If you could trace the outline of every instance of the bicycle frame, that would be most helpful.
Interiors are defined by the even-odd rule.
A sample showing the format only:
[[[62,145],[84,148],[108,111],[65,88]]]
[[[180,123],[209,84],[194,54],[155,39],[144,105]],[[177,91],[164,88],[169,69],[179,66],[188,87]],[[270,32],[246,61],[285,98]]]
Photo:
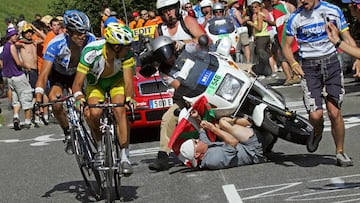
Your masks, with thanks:
[[[74,97],[71,95],[67,95],[62,97],[45,104],[40,105],[43,106],[47,106],[52,105],[56,103],[64,103],[65,101],[65,106],[67,114],[67,118],[69,123],[69,128],[71,136],[70,142],[72,143],[74,154],[82,175],[87,186],[93,196],[98,200],[99,200],[102,194],[101,181],[100,174],[95,168],[93,163],[93,159],[95,152],[96,144],[92,137],[88,134],[86,129],[83,124],[82,120],[76,110],[74,105],[75,101]],[[95,181],[88,180],[95,178]],[[93,178],[90,176],[94,176]]]
[[[103,171],[105,179],[104,182],[106,186],[106,195],[108,200],[112,202],[112,200],[113,177],[115,181],[114,183],[116,190],[117,196],[120,197],[120,181],[121,177],[120,168],[120,156],[119,151],[120,147],[119,142],[117,136],[116,125],[116,121],[115,117],[113,113],[113,108],[120,107],[124,107],[124,104],[112,104],[110,96],[109,91],[105,91],[105,99],[103,103],[95,104],[88,104],[89,108],[99,108],[103,109],[103,111],[100,120],[100,124],[99,128],[102,135],[101,146],[105,153],[105,157],[104,164],[96,168],[100,171]]]

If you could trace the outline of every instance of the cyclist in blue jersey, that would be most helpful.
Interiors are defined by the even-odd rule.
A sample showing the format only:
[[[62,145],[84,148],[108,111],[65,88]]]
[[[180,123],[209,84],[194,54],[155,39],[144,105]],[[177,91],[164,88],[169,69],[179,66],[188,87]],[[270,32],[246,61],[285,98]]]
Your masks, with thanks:
[[[85,45],[96,40],[95,36],[89,32],[90,28],[90,24],[88,16],[83,12],[76,10],[67,10],[64,14],[64,22],[67,32],[56,36],[55,38],[50,41],[43,56],[44,61],[43,63],[42,70],[38,78],[35,90],[37,104],[38,103],[42,102],[42,96],[48,80],[50,81],[50,90],[48,94],[49,100],[54,100],[59,96],[63,96],[63,90],[67,88],[71,88],[75,76],[77,64],[79,63],[81,52]],[[70,135],[67,116],[62,104],[55,104],[52,106],[53,112],[59,124],[63,130],[65,135],[65,141],[66,145],[65,150],[68,153],[72,153],[71,142],[67,141],[70,139]]]
[[[321,139],[324,126],[323,111],[322,106],[324,98],[331,123],[331,131],[336,147],[336,155],[337,165],[342,166],[349,166],[353,165],[352,160],[344,153],[344,142],[345,132],[344,123],[341,111],[341,106],[344,96],[343,72],[337,57],[337,49],[340,44],[333,44],[329,39],[325,28],[327,23],[331,22],[334,23],[341,33],[342,39],[353,46],[356,46],[355,42],[349,32],[349,28],[344,16],[340,8],[327,2],[318,0],[301,0],[302,6],[295,11],[290,17],[286,29],[286,37],[283,52],[295,73],[302,76],[302,84],[304,95],[304,102],[309,114],[309,119],[314,128],[315,135],[314,144],[318,145]],[[297,39],[299,46],[300,61],[296,61],[290,47],[295,37]]]

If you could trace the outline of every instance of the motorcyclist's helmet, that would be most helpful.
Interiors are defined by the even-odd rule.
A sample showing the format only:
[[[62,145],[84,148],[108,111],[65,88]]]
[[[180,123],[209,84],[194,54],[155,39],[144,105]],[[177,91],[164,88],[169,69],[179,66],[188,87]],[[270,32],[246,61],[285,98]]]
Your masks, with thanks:
[[[111,44],[122,45],[126,45],[124,46],[130,45],[133,41],[133,33],[130,28],[125,25],[118,23],[109,23],[105,29],[105,31],[104,36],[107,43]]]
[[[170,37],[164,36],[160,36],[156,38],[151,42],[151,47],[153,51],[155,58],[156,56],[156,61],[160,62],[165,61],[166,61],[175,55],[175,46],[174,42]]]
[[[200,2],[200,7],[201,9],[207,7],[211,7],[212,9],[213,5],[213,4],[211,0],[204,0]]]
[[[212,9],[213,13],[214,14],[216,13],[214,12],[219,12],[219,11],[224,14],[224,11],[225,9],[223,4],[218,2],[219,3],[216,3],[214,4]]]
[[[262,0],[249,0],[248,2],[248,6],[250,6],[254,3],[258,3],[261,4],[262,2]]]
[[[90,21],[87,15],[84,13],[80,11],[76,10],[66,10],[64,14],[64,24],[67,29],[71,31],[76,31],[80,33],[85,33],[88,31],[90,31]]]
[[[178,0],[157,0],[156,4],[156,8],[161,17],[164,23],[165,22],[166,24],[166,20],[163,14],[163,11],[171,8],[175,8],[176,10],[176,15],[177,19],[179,19],[183,16],[180,13],[180,1]]]

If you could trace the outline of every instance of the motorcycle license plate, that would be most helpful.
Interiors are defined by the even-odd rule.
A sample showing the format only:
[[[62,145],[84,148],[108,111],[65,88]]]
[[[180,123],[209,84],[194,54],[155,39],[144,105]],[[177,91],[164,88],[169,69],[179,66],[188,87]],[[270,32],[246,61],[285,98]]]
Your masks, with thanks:
[[[168,107],[172,106],[173,105],[173,101],[172,98],[166,98],[164,99],[150,100],[149,103],[151,109],[159,108]]]

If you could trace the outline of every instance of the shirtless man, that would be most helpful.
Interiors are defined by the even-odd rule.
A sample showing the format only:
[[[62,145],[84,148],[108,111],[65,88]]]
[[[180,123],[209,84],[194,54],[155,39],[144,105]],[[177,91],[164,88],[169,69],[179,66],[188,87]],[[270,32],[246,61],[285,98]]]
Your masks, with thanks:
[[[34,33],[33,29],[29,24],[25,24],[21,30],[21,34],[23,38],[18,41],[21,43],[20,54],[22,60],[24,64],[24,68],[27,73],[30,84],[33,89],[37,80],[38,75],[37,66],[37,49],[36,44],[32,41],[32,37]]]
[[[34,31],[31,25],[29,24],[25,24],[22,28],[21,32],[22,38],[19,42],[21,46],[19,50],[20,56],[24,64],[24,66],[23,67],[27,75],[30,84],[33,89],[35,88],[35,85],[38,78],[37,57],[37,46],[32,37],[33,37]],[[39,126],[38,121],[40,120],[36,116],[34,125],[37,129]]]

